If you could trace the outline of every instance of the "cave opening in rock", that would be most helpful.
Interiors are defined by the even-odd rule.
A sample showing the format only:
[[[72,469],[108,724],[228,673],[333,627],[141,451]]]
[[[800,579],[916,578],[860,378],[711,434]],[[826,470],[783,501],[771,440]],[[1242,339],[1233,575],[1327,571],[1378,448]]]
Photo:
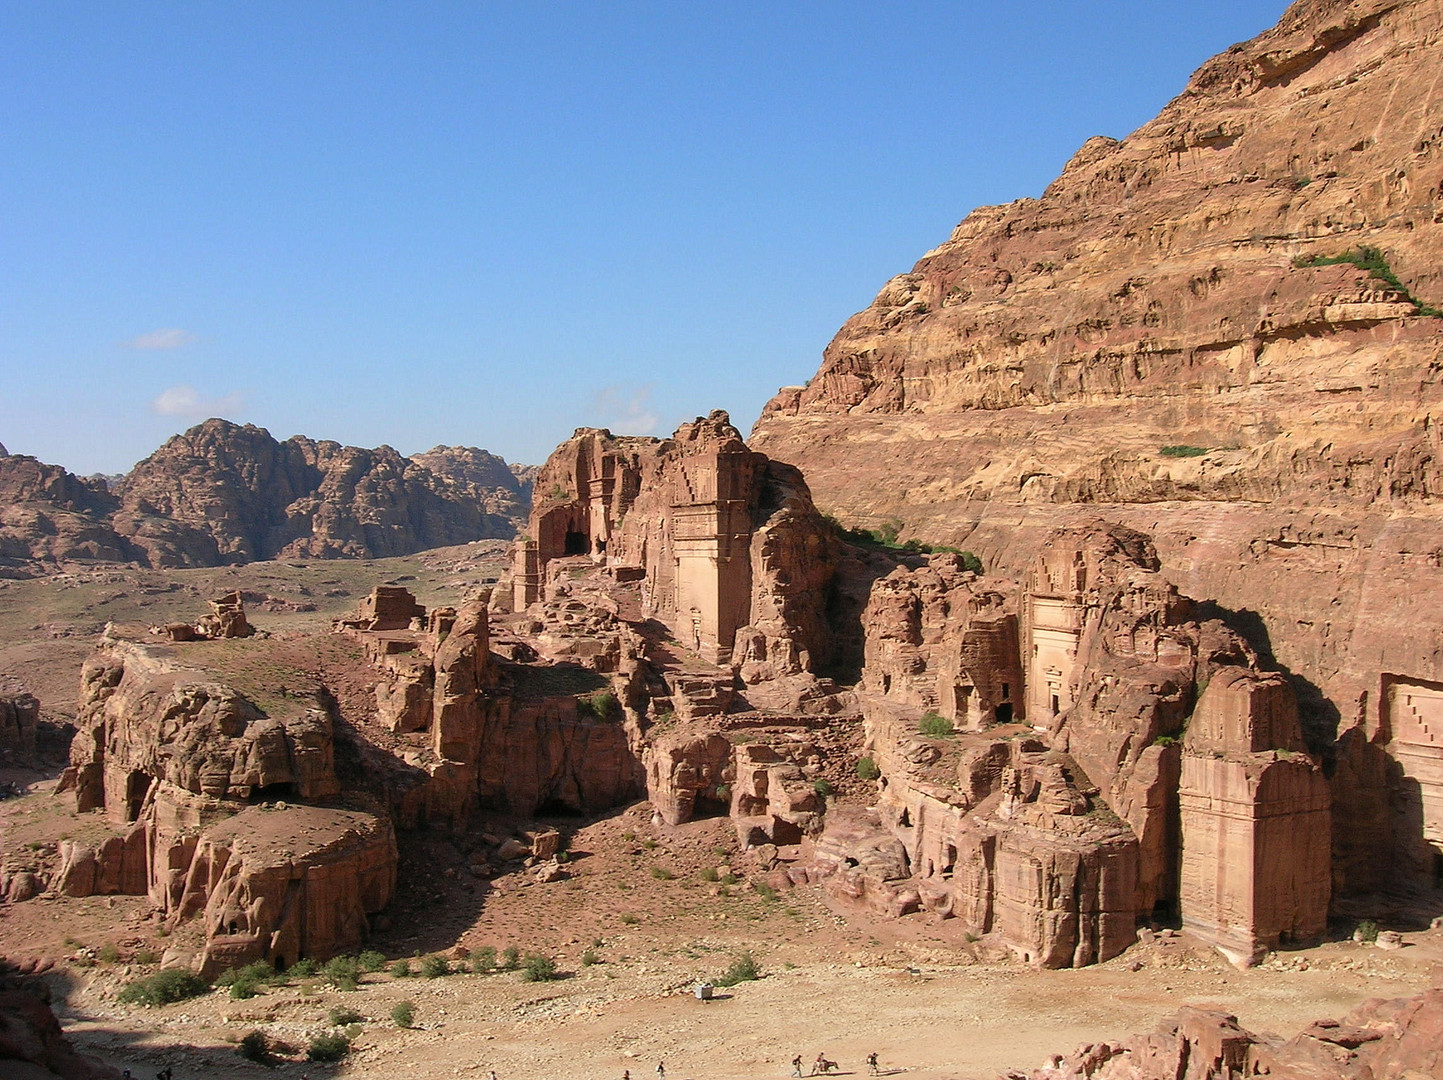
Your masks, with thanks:
[[[253,787],[248,798],[249,804],[254,805],[266,802],[277,801],[295,801],[298,797],[297,785],[292,782],[278,782],[272,784]]]
[[[580,531],[567,530],[565,534],[563,552],[564,556],[584,555],[589,553],[590,546],[586,534]]]
[[[143,808],[145,799],[153,783],[152,777],[142,771],[134,771],[128,775],[126,789],[126,820],[131,823],[138,819]]]
[[[994,711],[995,722],[998,724],[1010,724],[1013,719],[1013,705],[1007,701],[997,705]]]
[[[542,818],[578,818],[583,816],[582,810],[559,798],[553,797],[542,802],[535,811],[536,816]]]
[[[274,968],[277,973],[285,972],[287,966],[285,959],[283,955],[278,954],[275,958],[274,963]]]

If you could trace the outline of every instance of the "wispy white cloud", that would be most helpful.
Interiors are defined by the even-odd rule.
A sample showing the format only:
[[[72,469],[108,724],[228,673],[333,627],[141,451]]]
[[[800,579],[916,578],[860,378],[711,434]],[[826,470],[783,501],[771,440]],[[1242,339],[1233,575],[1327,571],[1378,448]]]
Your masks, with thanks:
[[[161,328],[137,336],[123,343],[126,347],[144,350],[162,350],[178,348],[197,341],[197,336],[183,329],[175,328]]]
[[[165,390],[152,401],[152,410],[161,415],[196,419],[217,416],[234,416],[244,407],[245,399],[243,394],[235,392],[216,398],[204,398],[195,388],[187,385],[179,385]]]
[[[653,384],[647,384],[639,387],[613,386],[602,389],[594,396],[593,407],[608,428],[616,429],[618,434],[656,435],[660,419],[651,407],[650,398]]]

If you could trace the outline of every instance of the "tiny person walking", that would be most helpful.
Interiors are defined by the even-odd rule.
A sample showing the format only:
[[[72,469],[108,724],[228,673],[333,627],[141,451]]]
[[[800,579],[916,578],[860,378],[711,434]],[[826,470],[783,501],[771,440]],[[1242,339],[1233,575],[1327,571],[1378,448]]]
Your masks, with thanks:
[[[658,1080],[665,1080],[666,1072],[663,1060],[659,1061],[655,1070]]]
[[[792,1059],[793,1072],[791,1075],[794,1077],[802,1077],[802,1056],[799,1054]]]

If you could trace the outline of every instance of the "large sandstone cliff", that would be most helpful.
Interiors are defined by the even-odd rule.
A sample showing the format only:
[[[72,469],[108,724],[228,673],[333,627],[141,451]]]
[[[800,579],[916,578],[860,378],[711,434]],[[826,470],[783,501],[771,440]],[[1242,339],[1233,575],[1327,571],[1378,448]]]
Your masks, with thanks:
[[[1040,198],[980,209],[841,329],[807,387],[784,389],[767,407],[751,439],[754,448],[803,468],[820,507],[863,525],[899,521],[905,535],[968,546],[994,570],[1022,573],[1053,528],[1100,515],[1152,534],[1164,574],[1187,594],[1216,599],[1209,609],[1292,675],[1311,747],[1338,756],[1337,794],[1345,803],[1384,777],[1384,749],[1421,791],[1412,810],[1436,845],[1443,838],[1438,765],[1431,747],[1443,674],[1443,636],[1434,609],[1443,589],[1443,476],[1438,475],[1443,325],[1430,306],[1443,303],[1443,101],[1436,93],[1443,0],[1304,0],[1290,7],[1277,27],[1208,61],[1157,118],[1123,140],[1090,139]],[[1377,888],[1383,881],[1376,853],[1394,849],[1405,831],[1354,803],[1355,834],[1335,837],[1345,888]]]

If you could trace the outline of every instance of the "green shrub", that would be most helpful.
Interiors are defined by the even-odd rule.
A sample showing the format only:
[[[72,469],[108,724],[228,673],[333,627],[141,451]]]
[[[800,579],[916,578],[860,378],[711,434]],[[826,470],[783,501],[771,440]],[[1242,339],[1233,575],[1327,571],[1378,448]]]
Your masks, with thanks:
[[[652,837],[646,837],[640,842],[643,848],[649,851],[653,850],[658,846],[658,842]]]
[[[521,965],[522,980],[528,982],[539,982],[552,981],[559,978],[560,974],[553,959],[542,954],[529,954]]]
[[[113,943],[106,943],[99,948],[97,955],[99,962],[109,964],[119,961],[119,948]]]
[[[1416,314],[1431,317],[1443,318],[1443,310],[1427,305],[1414,297],[1391,269],[1385,256],[1380,249],[1370,246],[1362,246],[1335,256],[1298,257],[1293,264],[1299,268],[1349,264],[1368,271],[1371,278],[1382,281],[1414,306]]]
[[[1159,448],[1159,454],[1164,457],[1181,458],[1200,457],[1209,453],[1209,448],[1186,445],[1167,445]]]
[[[1358,925],[1356,929],[1356,935],[1360,941],[1369,943],[1376,942],[1380,929],[1375,920],[1363,920]]]
[[[270,1045],[266,1036],[261,1030],[253,1030],[240,1039],[238,1046],[238,1053],[248,1060],[271,1067],[275,1064]]]
[[[750,952],[737,955],[723,974],[713,980],[715,985],[725,987],[733,986],[746,981],[753,981],[759,979],[761,975],[759,966]]]
[[[326,1063],[338,1062],[346,1056],[350,1049],[350,1040],[344,1033],[332,1032],[318,1035],[311,1039],[306,1055],[308,1060]]]
[[[159,954],[153,950],[147,949],[142,949],[137,951],[134,957],[134,963],[141,965],[153,965],[159,962],[160,958]]]
[[[397,1028],[410,1028],[414,1021],[414,1005],[409,1001],[403,1001],[396,1004],[391,1011],[391,1019]]]
[[[623,924],[630,926],[638,924],[640,920],[638,916],[630,912],[623,912],[620,917]]]
[[[708,882],[717,882],[720,876],[718,870],[714,867],[706,867],[701,870],[699,875],[702,880]]]
[[[365,973],[377,973],[383,971],[386,965],[386,957],[381,953],[374,950],[362,951],[358,958],[358,963],[361,971]]]
[[[405,978],[410,977],[413,973],[409,961],[403,958],[397,960],[390,965],[389,970],[389,974],[395,978]]]
[[[589,949],[582,954],[580,961],[581,966],[589,967],[602,962],[598,953],[593,949]]]
[[[262,961],[257,961],[240,967],[233,968],[221,973],[215,981],[217,986],[224,987],[232,987],[238,983],[248,983],[254,985],[262,984],[272,980],[274,972],[271,966]]]
[[[1154,739],[1152,745],[1160,747],[1170,747],[1176,745],[1179,741],[1176,736],[1168,735],[1161,735]]]
[[[211,988],[206,981],[188,970],[178,969],[166,969],[152,975],[133,981],[121,990],[117,999],[122,1003],[155,1006],[167,1004],[204,994]]]
[[[650,871],[653,878],[659,880],[672,880],[675,876],[673,872],[665,867],[657,866],[653,866]]]
[[[608,690],[599,690],[589,694],[584,694],[577,697],[577,708],[579,716],[606,722],[619,721],[625,718],[617,697]]]
[[[722,874],[720,880],[723,885],[729,886],[737,884],[739,880],[737,876],[729,871]]]
[[[872,756],[865,756],[860,758],[856,764],[855,771],[858,778],[867,781],[877,780],[882,773]]]
[[[497,959],[497,953],[495,947],[487,945],[477,949],[471,955],[472,970],[476,973],[481,974],[487,973],[496,967]]]
[[[500,965],[500,969],[506,971],[513,971],[517,969],[520,963],[520,952],[518,948],[514,946],[508,946],[502,953],[502,960]]]
[[[353,1009],[343,1006],[336,1006],[329,1010],[327,1018],[329,1025],[337,1027],[343,1027],[363,1022],[365,1017]]]
[[[288,977],[303,978],[311,978],[318,972],[316,962],[311,958],[307,957],[299,960],[285,971]]]
[[[234,980],[229,986],[229,997],[234,1000],[246,1000],[257,996],[261,990],[261,984],[249,978],[242,977]]]
[[[919,723],[919,730],[921,734],[931,737],[948,737],[954,735],[954,729],[952,721],[934,711],[928,711],[921,719]]]
[[[975,554],[968,550],[963,550],[957,553],[961,558],[961,563],[963,571],[969,571],[981,575],[984,571],[984,567],[980,558]]]
[[[778,894],[774,888],[763,882],[755,882],[754,887],[755,891],[765,900],[774,902],[778,900]]]
[[[321,974],[338,989],[344,991],[355,991],[358,987],[361,971],[359,962],[355,956],[337,956],[326,962],[321,969]]]
[[[451,967],[447,958],[438,954],[430,954],[423,959],[420,966],[420,972],[424,977],[433,979],[451,974]]]
[[[834,794],[835,788],[825,777],[818,777],[813,782],[813,790],[820,796],[824,798]]]

